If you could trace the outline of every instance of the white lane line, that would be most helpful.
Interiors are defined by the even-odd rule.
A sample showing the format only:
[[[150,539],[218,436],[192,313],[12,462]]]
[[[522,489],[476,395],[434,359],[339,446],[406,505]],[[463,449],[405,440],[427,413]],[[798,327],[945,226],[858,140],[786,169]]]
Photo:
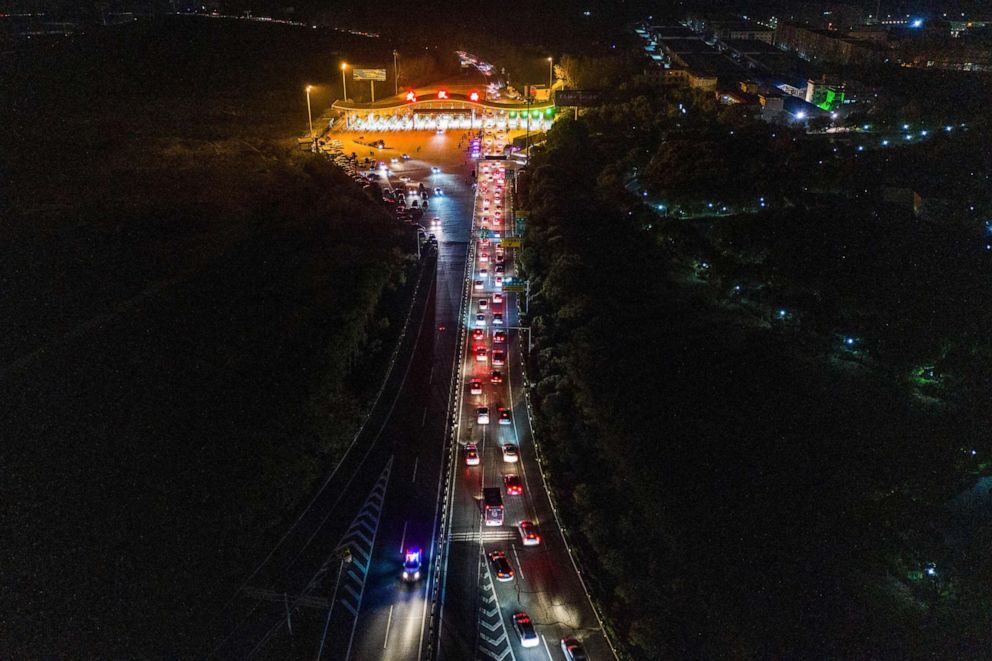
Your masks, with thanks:
[[[553,658],[550,651],[548,644],[544,635],[543,636],[543,633],[541,637],[549,660],[553,661]]]
[[[390,604],[389,614],[387,619],[387,623],[385,637],[383,647],[383,649],[386,649],[388,645],[388,641],[389,631],[391,623],[391,619],[393,611],[394,606]]]
[[[427,406],[426,408],[425,406],[422,417],[422,427],[425,425],[426,417],[428,410]]]
[[[419,456],[415,458],[415,463],[414,463],[412,480],[410,481],[414,482],[416,481],[416,477],[417,469],[419,461]]]
[[[525,578],[522,570],[522,566],[518,555],[517,550],[515,545],[510,545],[513,552],[517,567],[517,571],[521,579]]]
[[[407,528],[408,522],[409,521],[405,521],[404,523],[402,536],[401,537],[401,543],[400,552],[401,556],[404,552],[405,546],[405,536]]]

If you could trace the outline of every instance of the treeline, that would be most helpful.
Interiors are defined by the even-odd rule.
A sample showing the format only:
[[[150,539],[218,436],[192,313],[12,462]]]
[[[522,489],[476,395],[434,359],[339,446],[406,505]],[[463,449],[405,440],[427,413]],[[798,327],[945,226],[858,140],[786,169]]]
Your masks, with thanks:
[[[4,107],[4,154],[13,162],[0,251],[0,316],[7,321],[0,332],[0,460],[4,475],[4,613],[0,658],[203,658],[222,631],[215,618],[349,443],[377,387],[407,308],[416,268],[411,237],[374,196],[330,163],[297,148],[294,137],[307,120],[283,100],[300,97],[307,66],[325,46],[321,37],[231,22],[177,21],[136,25],[18,63],[20,76],[47,81],[77,101],[85,92],[81,77],[108,94],[66,112],[18,82],[17,103]],[[190,70],[215,82],[181,82]],[[240,74],[228,68],[236,52]]]
[[[877,329],[888,320],[887,350],[938,336],[912,327],[938,274],[964,274],[949,263],[968,241],[945,228],[911,238],[912,225],[874,267],[865,252],[895,230],[891,220],[870,231],[863,215],[832,222],[838,209],[815,212],[812,198],[797,207],[724,225],[673,220],[644,207],[624,184],[631,167],[642,165],[673,131],[718,120],[717,108],[686,104],[692,95],[677,92],[600,109],[579,121],[558,121],[544,149],[536,151],[522,188],[529,212],[522,261],[532,289],[531,322],[538,343],[531,363],[537,434],[549,463],[550,475],[595,594],[625,650],[634,658],[894,658],[921,655],[979,659],[989,643],[990,606],[984,594],[991,567],[980,550],[991,529],[980,523],[951,545],[946,503],[987,468],[990,447],[981,430],[989,412],[977,396],[935,406],[883,371],[823,350],[816,327],[759,317],[738,302],[728,302],[725,289],[769,276],[774,286],[805,288],[818,310],[873,311]],[[954,278],[938,288],[973,306],[982,271],[966,284]],[[899,269],[913,289],[902,294],[915,311],[893,309]],[[922,259],[927,242],[936,249],[929,264],[899,264],[900,255]],[[887,282],[870,282],[882,268],[893,271]],[[622,109],[644,108],[634,122]],[[956,338],[973,338],[969,323]],[[963,264],[982,266],[978,257]]]

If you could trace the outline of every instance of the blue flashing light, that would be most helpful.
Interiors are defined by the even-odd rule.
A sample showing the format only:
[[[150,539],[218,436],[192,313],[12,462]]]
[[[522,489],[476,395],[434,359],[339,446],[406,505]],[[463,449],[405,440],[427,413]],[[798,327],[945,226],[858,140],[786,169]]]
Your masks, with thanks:
[[[904,136],[906,140],[910,140],[912,139],[912,135],[908,134]]]
[[[910,27],[915,28],[922,28],[924,24],[924,20],[921,18],[916,18],[915,20],[914,18],[910,24]]]
[[[902,128],[904,129],[902,130],[909,130],[910,126],[909,124],[903,124]]]
[[[886,139],[881,142],[882,146],[888,146],[889,144],[889,140]]]
[[[711,202],[707,204],[708,208],[713,208],[714,205]]]
[[[788,313],[785,309],[779,309],[778,312],[778,317],[781,319],[787,318],[786,317]]]
[[[928,135],[928,131],[926,130],[921,130],[920,133],[921,136],[925,136]]]
[[[953,129],[953,127],[949,125],[947,126],[944,127],[944,128],[946,132],[951,132]]]
[[[864,146],[862,145],[858,145],[857,147],[857,151],[859,152],[863,152],[864,150]]]
[[[852,346],[856,343],[855,342],[854,338],[850,337],[846,337],[844,340],[844,344],[847,346]]]

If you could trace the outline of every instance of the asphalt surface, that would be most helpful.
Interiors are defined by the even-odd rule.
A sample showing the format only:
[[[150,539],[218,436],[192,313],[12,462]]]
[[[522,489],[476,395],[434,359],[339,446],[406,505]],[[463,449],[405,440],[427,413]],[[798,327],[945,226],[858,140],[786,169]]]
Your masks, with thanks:
[[[495,659],[562,658],[560,639],[571,636],[581,639],[590,659],[607,659],[613,657],[557,525],[537,462],[523,386],[522,351],[526,350],[526,332],[518,329],[522,294],[504,293],[504,303],[493,303],[493,294],[499,291],[494,275],[495,242],[485,245],[475,239],[469,255],[473,262],[473,280],[482,279],[484,289],[471,291],[471,303],[463,321],[470,328],[476,326],[480,300],[487,299],[490,308],[485,314],[483,341],[468,340],[461,357],[460,401],[457,441],[461,449],[466,443],[476,443],[482,459],[480,467],[467,466],[460,448],[453,472],[454,486],[451,504],[451,530],[445,541],[446,559],[439,646],[441,659],[491,658]],[[494,178],[484,195],[481,188],[476,210],[476,230],[483,212],[490,211],[490,229],[508,230],[492,223],[494,209],[503,208],[506,215],[512,207],[512,185],[508,177],[502,201],[497,194],[498,171],[504,167],[499,161],[490,163]],[[480,500],[482,487],[500,487],[505,508],[504,526],[482,526]],[[511,623],[514,613],[526,612],[534,622],[541,644],[525,649]],[[493,581],[488,553],[502,550],[516,572],[512,582]],[[503,329],[507,332],[506,365],[492,365],[493,351],[502,347],[493,343],[494,313],[504,314]],[[515,525],[522,519],[536,523],[542,537],[541,545],[524,547]],[[523,483],[523,495],[507,495],[503,480],[508,474],[516,474]],[[514,443],[519,447],[520,461],[513,463],[504,462],[501,444]],[[477,408],[484,405],[490,409],[490,423],[478,424]],[[499,408],[511,409],[512,425],[498,424]],[[469,380],[478,378],[483,384],[482,395],[470,394]],[[514,273],[512,248],[504,256],[507,276]],[[502,383],[491,383],[490,372],[497,368],[504,374]],[[474,350],[485,347],[487,361],[478,361]],[[488,253],[489,261],[481,261],[481,252]],[[489,176],[480,172],[484,184]],[[489,210],[482,208],[488,197]]]
[[[352,448],[306,509],[225,610],[225,639],[212,655],[216,659],[446,659],[563,658],[558,641],[567,635],[581,638],[592,660],[612,657],[555,521],[537,464],[524,392],[517,294],[510,294],[487,312],[485,331],[486,363],[476,362],[469,332],[482,297],[491,300],[497,289],[492,275],[484,279],[484,290],[473,289],[479,268],[496,266],[477,262],[480,246],[473,230],[487,198],[490,224],[498,206],[509,218],[510,198],[496,198],[490,181],[485,195],[471,190],[473,161],[469,160],[462,133],[336,134],[345,151],[386,163],[381,185],[401,188],[421,182],[432,192],[421,226],[438,236],[438,252],[428,251],[407,326],[384,386]],[[522,496],[504,495],[505,525],[482,528],[480,502],[482,485],[503,487],[504,474],[519,474],[525,488]],[[491,385],[493,312],[503,312],[507,336],[503,383]],[[529,612],[541,639],[538,647],[524,649],[510,624],[513,612]],[[485,553],[503,550],[517,573],[511,583],[494,582]],[[425,558],[418,581],[401,580],[405,549],[423,548]],[[524,548],[515,525],[522,518],[538,523],[542,544]],[[479,444],[482,466],[466,467],[462,448],[467,441]],[[519,444],[520,462],[504,464],[499,444],[507,441]],[[483,401],[493,409],[490,425],[477,425],[474,411]],[[476,375],[485,382],[483,396],[468,393],[468,376]],[[511,408],[513,424],[499,425],[498,407]],[[513,250],[506,251],[506,273],[513,274]],[[383,150],[368,145],[381,138],[387,142]],[[493,172],[504,165],[483,161]],[[486,248],[494,259],[494,244]]]
[[[225,639],[211,656],[220,659],[352,658],[357,659],[417,659],[423,649],[428,610],[427,577],[411,585],[401,582],[402,548],[415,545],[429,550],[437,523],[449,396],[471,218],[472,190],[469,182],[472,165],[458,146],[460,135],[420,134],[387,136],[388,149],[373,149],[376,160],[398,159],[381,184],[402,187],[399,176],[445,190],[445,195],[434,196],[421,224],[438,235],[438,252],[424,251],[424,266],[406,329],[385,384],[352,448],[308,507],[225,609]],[[344,143],[346,152],[367,156],[369,147],[350,140],[357,135],[333,135]],[[433,215],[441,218],[440,228],[429,228]],[[442,173],[431,173],[434,166],[442,167]]]

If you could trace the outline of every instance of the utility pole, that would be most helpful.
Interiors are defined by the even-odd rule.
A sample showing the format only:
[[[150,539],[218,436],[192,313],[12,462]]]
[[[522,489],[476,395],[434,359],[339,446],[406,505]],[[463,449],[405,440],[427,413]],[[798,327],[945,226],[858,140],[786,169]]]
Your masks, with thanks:
[[[375,102],[374,91],[374,80],[370,80],[371,90],[371,102],[373,103]]]

